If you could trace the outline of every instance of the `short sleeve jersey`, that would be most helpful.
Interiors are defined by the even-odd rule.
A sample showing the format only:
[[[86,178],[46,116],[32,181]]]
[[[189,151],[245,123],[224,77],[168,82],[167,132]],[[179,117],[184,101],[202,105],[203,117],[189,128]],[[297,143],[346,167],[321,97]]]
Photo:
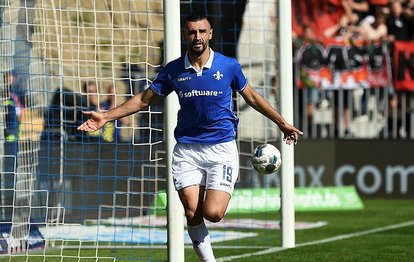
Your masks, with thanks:
[[[180,106],[178,113],[177,125],[174,132],[175,139],[181,143],[197,143],[210,144],[226,142],[234,140],[239,120],[233,109],[233,102],[232,97],[233,91],[241,92],[246,86],[247,80],[242,71],[240,64],[234,59],[210,50],[210,56],[207,62],[198,73],[191,65],[186,55],[172,61],[165,66],[154,80],[150,87],[158,95],[165,97],[172,92],[176,93],[178,97]]]

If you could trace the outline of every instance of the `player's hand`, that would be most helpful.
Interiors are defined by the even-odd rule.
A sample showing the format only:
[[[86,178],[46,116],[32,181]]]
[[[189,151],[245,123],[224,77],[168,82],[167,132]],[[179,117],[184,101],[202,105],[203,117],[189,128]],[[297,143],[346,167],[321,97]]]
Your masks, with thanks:
[[[86,115],[90,115],[90,118],[78,127],[77,130],[86,131],[94,131],[98,130],[104,126],[107,122],[104,117],[104,114],[100,112],[82,112]]]
[[[281,128],[282,133],[283,131],[284,136],[283,141],[284,141],[289,145],[293,143],[293,144],[297,144],[297,142],[299,138],[299,136],[303,135],[303,132],[292,125],[286,124],[285,126]]]

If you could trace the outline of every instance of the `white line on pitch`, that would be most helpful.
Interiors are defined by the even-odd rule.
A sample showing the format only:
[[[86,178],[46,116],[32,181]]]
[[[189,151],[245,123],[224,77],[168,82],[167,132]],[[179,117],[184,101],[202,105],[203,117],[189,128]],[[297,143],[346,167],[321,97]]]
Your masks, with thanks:
[[[294,248],[307,246],[320,244],[327,243],[335,241],[342,240],[354,237],[357,237],[361,236],[385,231],[404,227],[413,226],[414,224],[414,220],[406,222],[382,227],[376,228],[364,231],[357,232],[349,234],[340,235],[335,237],[303,243],[301,244],[297,244]],[[218,258],[217,262],[231,261],[237,259],[268,254],[275,253],[285,250],[290,248],[279,247],[275,247],[264,250],[252,253],[241,254],[241,255]]]

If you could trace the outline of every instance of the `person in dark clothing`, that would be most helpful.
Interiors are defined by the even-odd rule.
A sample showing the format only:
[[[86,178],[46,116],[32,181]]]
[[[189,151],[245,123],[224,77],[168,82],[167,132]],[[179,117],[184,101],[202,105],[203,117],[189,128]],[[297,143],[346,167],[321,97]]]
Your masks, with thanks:
[[[58,88],[54,93],[51,102],[45,115],[45,130],[43,138],[49,140],[59,140],[61,135],[65,136],[66,139],[75,139],[79,134],[76,130],[77,125],[82,122],[82,108],[85,106],[82,102],[82,97],[65,87],[61,88],[63,89]]]
[[[5,121],[5,138],[7,142],[16,142],[18,138],[21,112],[23,108],[20,96],[19,97],[17,81],[15,74],[12,72],[7,72],[4,76],[5,89],[3,91],[3,97],[7,98],[2,102],[5,107],[6,114]]]
[[[390,4],[390,14],[386,21],[388,32],[388,41],[392,42],[398,40],[407,40],[411,39],[413,35],[412,30],[414,22],[409,15],[405,12],[403,7],[400,1],[392,1]]]

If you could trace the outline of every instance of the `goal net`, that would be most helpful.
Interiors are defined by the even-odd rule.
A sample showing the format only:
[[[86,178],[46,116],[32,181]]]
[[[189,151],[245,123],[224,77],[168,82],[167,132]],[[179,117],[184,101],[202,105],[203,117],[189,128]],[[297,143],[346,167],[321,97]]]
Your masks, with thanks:
[[[145,89],[158,71],[162,60],[163,15],[161,1],[99,1],[12,0],[0,2],[1,68],[2,74],[0,152],[2,156],[1,167],[1,221],[0,253],[16,256],[41,256],[75,259],[91,258],[110,259],[128,257],[128,252],[109,256],[97,251],[103,247],[121,247],[166,245],[160,227],[166,224],[164,220],[155,225],[154,198],[165,186],[165,172],[159,160],[163,158],[162,137],[162,105],[156,105],[136,115],[108,124],[99,132],[83,133],[76,130],[77,126],[84,121],[83,111],[99,110],[104,111],[118,105],[136,93]],[[134,259],[146,259],[152,257],[150,248],[134,255]],[[82,248],[95,251],[83,253]],[[153,239],[151,234],[162,235]],[[39,252],[31,254],[36,248]]]
[[[100,261],[120,259],[154,261],[163,261],[167,258],[166,213],[166,200],[165,193],[167,177],[164,136],[164,106],[162,102],[132,116],[109,123],[99,132],[79,132],[76,128],[88,117],[82,112],[94,110],[106,111],[148,87],[163,64],[164,23],[162,0],[5,0],[0,2],[0,69],[2,85],[0,115],[0,179],[0,254],[21,258],[38,257],[65,260],[95,259]],[[212,21],[214,30],[213,49],[238,59],[250,83],[276,107],[278,103],[276,59],[276,0],[236,1],[180,1],[182,15],[193,9],[203,9]],[[251,168],[250,155],[256,145],[265,142],[279,143],[277,127],[246,105],[239,95],[233,98],[241,121],[237,140],[239,145],[241,169],[237,187],[243,189],[279,187],[278,173],[266,177],[258,176]],[[239,230],[226,230],[226,223],[212,230],[213,241],[230,241],[236,247],[265,245],[269,239],[250,238],[259,234],[253,231],[245,232],[246,228],[264,229],[257,224],[277,227],[274,214],[268,218],[265,211],[249,211],[240,205],[230,216],[230,223]],[[254,217],[260,212],[261,222],[239,218],[248,212]],[[279,244],[272,238],[271,247]]]

